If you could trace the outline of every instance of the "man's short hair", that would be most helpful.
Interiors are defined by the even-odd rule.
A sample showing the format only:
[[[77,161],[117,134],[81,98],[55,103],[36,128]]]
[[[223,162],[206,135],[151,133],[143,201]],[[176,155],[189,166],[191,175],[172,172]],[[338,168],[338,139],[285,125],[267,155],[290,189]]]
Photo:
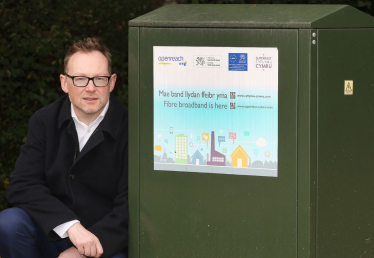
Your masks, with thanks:
[[[76,42],[68,49],[64,59],[64,71],[67,72],[67,66],[71,56],[78,52],[88,53],[94,51],[98,51],[103,54],[106,58],[108,62],[108,66],[109,74],[111,74],[111,54],[109,50],[105,44],[100,38],[92,37],[93,38],[88,37]]]

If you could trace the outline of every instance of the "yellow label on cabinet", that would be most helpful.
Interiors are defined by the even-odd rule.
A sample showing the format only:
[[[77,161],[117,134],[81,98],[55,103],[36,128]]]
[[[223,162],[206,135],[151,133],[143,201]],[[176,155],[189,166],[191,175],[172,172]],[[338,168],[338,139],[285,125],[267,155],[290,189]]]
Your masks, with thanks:
[[[345,80],[344,93],[344,95],[353,95],[353,80]]]

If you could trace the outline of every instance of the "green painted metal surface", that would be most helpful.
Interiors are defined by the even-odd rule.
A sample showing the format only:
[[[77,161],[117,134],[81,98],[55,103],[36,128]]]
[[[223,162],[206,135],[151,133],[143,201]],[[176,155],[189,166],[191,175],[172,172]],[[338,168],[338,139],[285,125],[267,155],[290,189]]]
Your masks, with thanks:
[[[199,5],[168,5],[150,13],[139,17],[129,22],[129,26],[140,27],[199,27],[203,28],[216,27],[239,28],[336,28],[359,27],[374,27],[374,22],[372,17],[359,11],[352,7],[344,5],[243,5],[239,4],[211,5]]]
[[[218,29],[214,30],[200,29],[166,29],[142,28],[140,32],[140,69],[141,73],[140,86],[140,136],[140,151],[141,155],[140,166],[140,251],[141,257],[224,257],[226,253],[232,257],[247,257],[248,252],[253,257],[296,257],[296,101],[297,73],[297,30],[250,30],[244,31]],[[279,178],[250,177],[246,176],[153,171],[153,67],[149,65],[153,61],[152,46],[183,46],[187,37],[189,46],[196,46],[277,47],[279,51],[279,92],[279,145],[282,150],[279,154]]]
[[[299,33],[298,92],[298,138],[297,142],[298,168],[298,185],[297,189],[298,195],[298,208],[298,258],[304,258],[315,257],[315,227],[316,220],[315,217],[316,199],[315,195],[316,169],[316,146],[317,134],[315,125],[317,120],[316,93],[317,75],[316,71],[317,51],[317,46],[312,44],[313,33],[317,33],[315,30],[301,29]]]
[[[162,8],[130,22],[129,53],[130,75],[130,125],[129,170],[130,236],[129,257],[151,258],[156,257],[272,257],[289,258],[374,257],[374,209],[372,204],[374,195],[374,175],[371,171],[374,164],[374,120],[373,116],[374,78],[372,57],[374,37],[374,19],[350,7],[345,6],[257,5],[210,5],[174,5]],[[279,55],[279,131],[278,178],[214,174],[192,173],[153,170],[153,46],[277,47]],[[349,96],[344,95],[344,80],[354,80],[354,94]]]
[[[140,200],[139,191],[139,127],[139,28],[130,28],[129,33],[129,58],[128,63],[132,65],[129,66],[129,85],[131,85],[131,89],[129,92],[129,106],[131,107],[129,110],[129,155],[129,163],[128,167],[129,173],[128,179],[129,189],[129,198],[128,196],[129,204],[129,233],[129,246],[131,246],[131,257],[139,257],[139,204]]]
[[[318,35],[318,147],[318,181],[317,185],[318,193],[317,222],[317,257],[321,258],[340,257],[374,257],[374,172],[374,132],[374,64],[372,60],[374,53],[373,45],[374,39],[374,29],[350,29],[346,30],[319,30]],[[353,95],[344,95],[344,80],[353,80]]]

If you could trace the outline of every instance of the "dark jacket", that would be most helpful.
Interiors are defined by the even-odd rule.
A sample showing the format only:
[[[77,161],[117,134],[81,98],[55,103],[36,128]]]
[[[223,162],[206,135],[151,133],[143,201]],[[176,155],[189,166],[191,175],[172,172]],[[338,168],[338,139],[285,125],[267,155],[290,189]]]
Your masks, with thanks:
[[[127,199],[128,195],[127,166],[127,110],[111,95],[109,107],[104,119],[92,135],[80,153],[79,151],[78,140],[74,122],[71,116],[71,104],[67,95],[39,110],[31,117],[26,142],[16,163],[15,170],[11,175],[11,181],[8,187],[8,199],[11,204],[26,211],[34,221],[38,224],[49,240],[53,241],[61,239],[53,230],[57,225],[76,219],[80,220],[81,224],[100,239],[104,251],[103,258],[110,257],[123,250],[127,247],[128,231],[128,208]]]

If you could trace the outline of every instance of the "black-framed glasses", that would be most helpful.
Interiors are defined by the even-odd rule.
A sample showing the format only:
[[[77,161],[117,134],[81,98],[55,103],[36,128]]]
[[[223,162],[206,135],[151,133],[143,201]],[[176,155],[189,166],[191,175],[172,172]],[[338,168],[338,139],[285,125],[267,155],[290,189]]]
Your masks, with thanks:
[[[65,73],[66,76],[72,79],[74,86],[79,87],[86,87],[88,84],[90,80],[92,80],[95,87],[106,87],[109,83],[111,76],[98,76],[94,77],[78,76],[71,76]]]

